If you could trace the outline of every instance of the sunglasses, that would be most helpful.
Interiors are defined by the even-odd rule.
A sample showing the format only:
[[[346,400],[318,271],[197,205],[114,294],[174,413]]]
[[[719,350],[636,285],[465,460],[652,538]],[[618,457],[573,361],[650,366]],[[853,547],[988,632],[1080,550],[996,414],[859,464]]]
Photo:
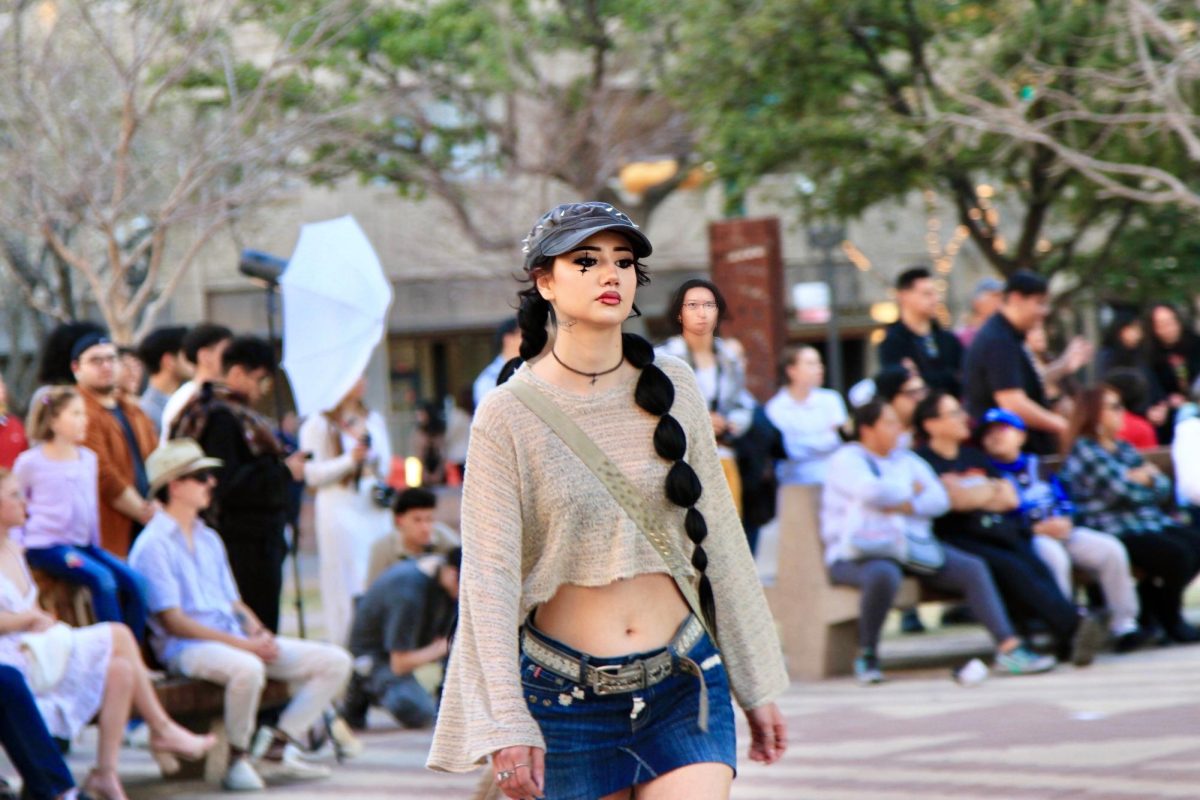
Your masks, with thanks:
[[[215,473],[211,470],[205,469],[186,475],[181,479],[193,481],[199,483],[206,483],[216,478]]]

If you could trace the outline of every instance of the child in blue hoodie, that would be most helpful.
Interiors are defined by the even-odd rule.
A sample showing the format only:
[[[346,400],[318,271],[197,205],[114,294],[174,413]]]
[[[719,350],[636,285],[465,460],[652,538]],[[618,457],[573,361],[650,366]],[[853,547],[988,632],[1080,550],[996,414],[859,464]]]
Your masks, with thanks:
[[[1115,647],[1119,653],[1136,648],[1145,639],[1138,626],[1139,604],[1126,550],[1117,537],[1073,524],[1074,506],[1057,478],[1044,479],[1039,473],[1038,456],[1021,452],[1026,439],[1026,427],[1021,418],[1006,410],[993,408],[984,415],[979,428],[980,444],[994,465],[1015,486],[1021,505],[1012,513],[1021,515],[1026,526],[1035,533],[1033,545],[1039,557],[1051,571],[1063,592],[1068,598],[1072,597],[1071,572],[1073,567],[1095,577],[1104,594],[1109,614],[1109,628],[1115,640]]]

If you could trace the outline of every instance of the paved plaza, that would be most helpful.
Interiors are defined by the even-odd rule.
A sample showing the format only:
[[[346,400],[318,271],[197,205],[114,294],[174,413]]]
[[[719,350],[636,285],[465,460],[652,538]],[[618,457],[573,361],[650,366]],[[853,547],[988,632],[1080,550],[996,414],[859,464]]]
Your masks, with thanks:
[[[946,669],[896,671],[888,684],[862,689],[846,678],[793,686],[780,703],[789,721],[792,744],[784,760],[770,769],[744,762],[732,796],[738,800],[809,798],[817,800],[1020,798],[1104,798],[1136,800],[1200,797],[1200,647],[1175,647],[1102,659],[1093,667],[1025,678],[991,678],[974,688],[955,685]],[[454,800],[470,798],[478,777],[431,774],[422,768],[430,733],[399,731],[382,716],[373,716],[364,757],[334,770],[334,778],[316,784],[274,788],[267,795],[283,798],[444,798]],[[146,752],[125,751],[123,767],[132,800],[227,798],[209,784],[161,782]],[[81,775],[91,759],[94,732],[89,731],[71,756],[72,767]],[[742,751],[747,740],[744,728],[739,733]]]
[[[889,670],[890,682],[864,689],[847,678],[794,684],[780,703],[789,723],[791,746],[786,758],[769,769],[743,760],[733,793],[734,800],[938,800],[1075,798],[1125,800],[1200,798],[1200,649],[1200,645],[1149,650],[1119,657],[1107,655],[1087,669],[1062,668],[1047,675],[1019,678],[991,677],[975,688],[959,687],[946,667]],[[437,775],[422,768],[431,733],[399,730],[387,716],[373,709],[363,757],[340,767],[326,754],[335,774],[329,781],[269,789],[267,796],[295,800],[310,798],[425,800],[469,800],[480,775]],[[883,646],[885,664],[929,663],[929,654],[958,661],[987,649],[987,636],[977,627],[943,629],[921,636],[897,636],[893,620]],[[230,796],[203,782],[164,782],[146,751],[127,749],[122,753],[122,771],[131,800],[214,800]],[[315,559],[302,555],[301,566],[310,635],[320,635]],[[95,728],[85,731],[69,758],[73,771],[81,777],[94,758]],[[285,604],[284,631],[295,633],[290,587]],[[927,625],[937,622],[937,605],[921,608]],[[748,739],[744,725],[739,730],[739,751],[744,755]],[[1200,603],[1200,588],[1189,595],[1193,612]],[[0,772],[13,774],[0,755]]]

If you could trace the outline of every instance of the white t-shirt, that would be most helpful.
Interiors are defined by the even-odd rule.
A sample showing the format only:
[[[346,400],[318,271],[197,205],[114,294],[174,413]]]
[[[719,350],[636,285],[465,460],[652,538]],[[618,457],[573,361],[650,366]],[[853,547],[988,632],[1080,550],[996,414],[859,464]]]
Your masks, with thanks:
[[[767,403],[764,410],[767,416],[781,433],[788,459],[777,464],[777,479],[781,485],[824,483],[828,458],[843,444],[838,429],[847,421],[847,412],[841,395],[831,389],[819,388],[812,389],[803,402],[797,401],[786,388],[782,388]]]

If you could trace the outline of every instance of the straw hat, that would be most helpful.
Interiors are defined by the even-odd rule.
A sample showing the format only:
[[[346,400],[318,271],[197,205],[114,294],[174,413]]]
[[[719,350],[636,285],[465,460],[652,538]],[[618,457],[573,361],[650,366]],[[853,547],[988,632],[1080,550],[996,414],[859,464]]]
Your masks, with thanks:
[[[198,443],[190,438],[171,439],[155,449],[147,459],[145,465],[152,495],[169,482],[194,472],[208,468],[220,467],[224,462],[220,459],[207,457]]]

